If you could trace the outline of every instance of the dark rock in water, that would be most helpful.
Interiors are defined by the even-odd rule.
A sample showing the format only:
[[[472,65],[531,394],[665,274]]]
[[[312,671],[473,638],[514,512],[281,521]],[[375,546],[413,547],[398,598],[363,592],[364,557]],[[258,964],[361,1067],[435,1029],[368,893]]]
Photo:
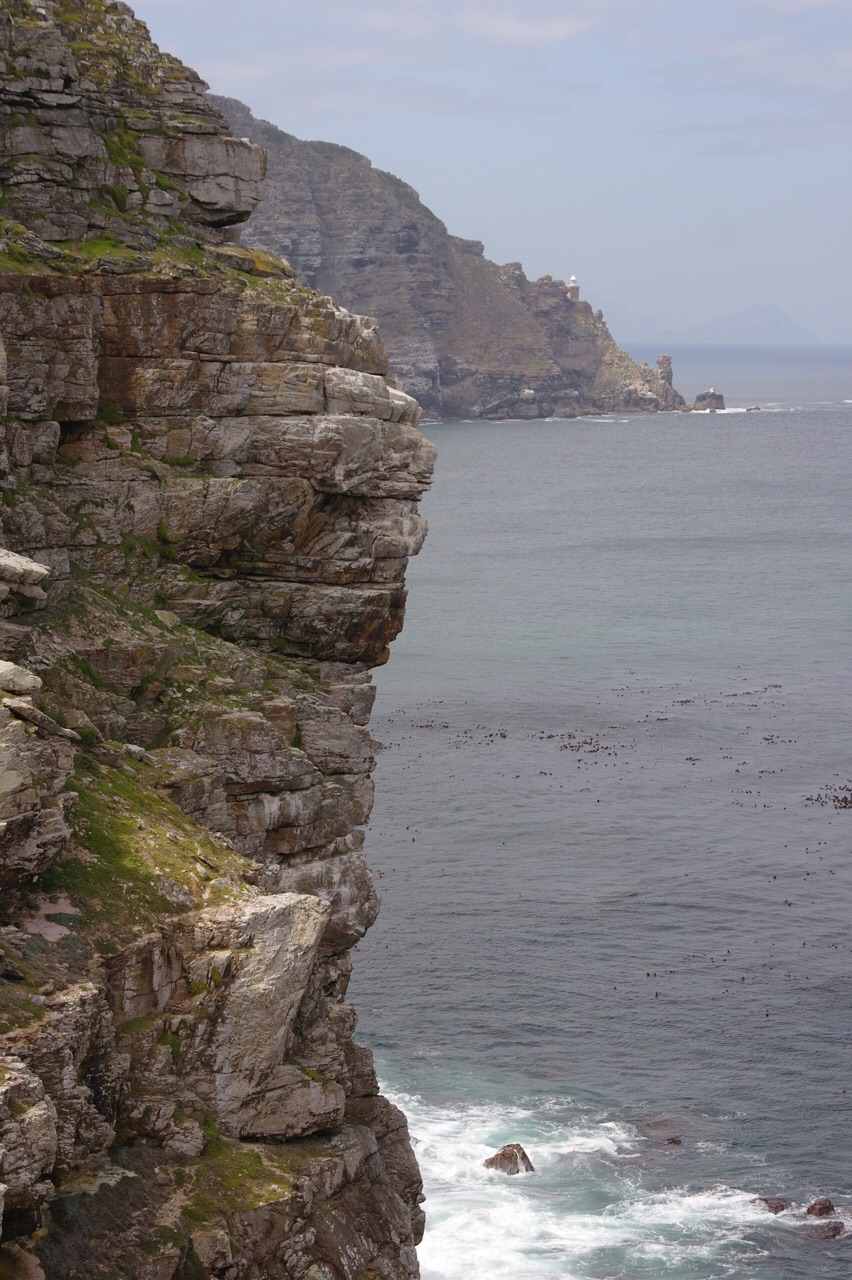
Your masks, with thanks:
[[[761,411],[761,406],[757,405],[749,406],[746,411],[749,412]]]
[[[811,1225],[802,1228],[800,1234],[812,1240],[829,1240],[838,1238],[845,1233],[844,1223],[838,1220]]]
[[[697,396],[693,406],[694,411],[704,411],[708,410],[712,411],[724,409],[725,403],[723,395],[715,390],[715,388],[710,388],[708,391],[701,393]]]
[[[483,1163],[486,1168],[496,1169],[509,1175],[513,1175],[524,1172],[534,1172],[534,1167],[523,1147],[517,1143],[512,1143],[503,1146],[495,1155],[487,1159]]]
[[[763,1205],[772,1213],[777,1215],[785,1211],[789,1206],[788,1202],[782,1199],[774,1197],[759,1197],[753,1202]]]
[[[832,1201],[827,1198],[822,1198],[809,1205],[806,1211],[807,1215],[822,1218],[832,1216],[835,1212],[835,1207]]]
[[[664,1145],[677,1146],[682,1145],[682,1138],[678,1136],[673,1137],[665,1138]]]

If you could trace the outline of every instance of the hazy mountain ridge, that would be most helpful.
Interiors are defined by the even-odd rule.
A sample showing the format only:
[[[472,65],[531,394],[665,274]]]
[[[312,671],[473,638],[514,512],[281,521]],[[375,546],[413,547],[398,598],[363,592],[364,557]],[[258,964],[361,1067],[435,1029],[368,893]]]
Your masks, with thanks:
[[[760,304],[748,307],[682,328],[670,328],[647,316],[632,311],[616,302],[608,310],[620,341],[628,346],[632,343],[666,345],[775,346],[816,346],[825,345],[812,333],[777,305]]]
[[[709,320],[669,334],[668,340],[689,343],[745,345],[815,345],[819,342],[814,336],[779,307],[774,305],[755,305],[726,315]]]

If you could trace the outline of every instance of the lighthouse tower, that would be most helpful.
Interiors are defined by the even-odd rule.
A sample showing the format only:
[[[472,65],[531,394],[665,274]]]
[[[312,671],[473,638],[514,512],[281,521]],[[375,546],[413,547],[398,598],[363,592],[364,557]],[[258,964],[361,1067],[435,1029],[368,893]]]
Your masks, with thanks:
[[[572,275],[570,279],[567,291],[567,298],[571,301],[578,301],[580,296],[580,291],[576,276]]]

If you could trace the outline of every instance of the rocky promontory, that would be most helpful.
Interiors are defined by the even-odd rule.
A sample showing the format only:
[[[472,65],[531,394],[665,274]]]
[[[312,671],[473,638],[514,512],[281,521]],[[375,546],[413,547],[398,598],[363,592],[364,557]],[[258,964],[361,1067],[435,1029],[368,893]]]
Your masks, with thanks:
[[[604,412],[643,412],[686,407],[672,386],[671,363],[655,369],[634,363],[615,343],[600,312],[579,297],[577,289],[548,275],[531,282],[518,262],[499,266],[485,258],[482,242],[454,237],[405,181],[372,167],[367,157],[332,143],[303,141],[254,116],[245,105],[233,99],[213,97],[237,133],[263,146],[268,156],[266,189],[245,236],[246,242],[287,258],[303,281],[332,295],[348,307],[378,318],[394,379],[434,417],[499,418],[573,417]]]
[[[194,73],[158,50],[126,4],[113,0],[7,0],[0,18],[0,846],[0,1275],[148,1280],[347,1280],[417,1276],[415,1245],[422,1231],[421,1184],[403,1116],[379,1094],[370,1054],[352,1040],[357,1015],[346,999],[351,948],[373,921],[379,904],[361,847],[372,800],[371,671],[403,624],[405,567],[426,533],[416,504],[430,481],[434,450],[418,431],[418,404],[388,383],[386,358],[375,325],[301,282],[278,257],[236,243],[236,231],[259,201],[265,160],[258,146],[236,139]]]

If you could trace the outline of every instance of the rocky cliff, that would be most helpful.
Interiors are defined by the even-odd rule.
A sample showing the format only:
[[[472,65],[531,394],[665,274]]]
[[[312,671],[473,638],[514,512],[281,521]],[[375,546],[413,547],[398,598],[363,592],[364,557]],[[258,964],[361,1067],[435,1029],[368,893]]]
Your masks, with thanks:
[[[430,480],[434,449],[419,435],[417,403],[386,383],[386,360],[374,325],[300,283],[284,262],[234,243],[234,231],[259,201],[263,153],[233,137],[193,73],[158,51],[126,5],[108,0],[7,0],[0,18],[0,711],[0,1275],[65,1278],[346,1280],[416,1276],[422,1191],[403,1116],[379,1095],[370,1055],[352,1041],[356,1014],[346,1000],[351,951],[379,907],[361,847],[371,803],[370,666],[382,662],[403,621],[405,564],[425,536],[416,503]]]
[[[500,266],[485,258],[482,243],[453,236],[404,181],[372,167],[368,159],[347,148],[323,142],[304,142],[255,117],[237,100],[216,97],[211,100],[226,114],[236,133],[265,147],[268,157],[268,179],[264,195],[245,235],[246,242],[284,256],[307,283],[331,294],[347,306],[378,318],[394,378],[434,416],[500,418],[570,417],[613,410],[630,412],[680,408],[685,404],[672,385],[670,361],[653,370],[636,364],[616,346],[601,316],[562,281],[547,276],[530,282],[518,262]]]

